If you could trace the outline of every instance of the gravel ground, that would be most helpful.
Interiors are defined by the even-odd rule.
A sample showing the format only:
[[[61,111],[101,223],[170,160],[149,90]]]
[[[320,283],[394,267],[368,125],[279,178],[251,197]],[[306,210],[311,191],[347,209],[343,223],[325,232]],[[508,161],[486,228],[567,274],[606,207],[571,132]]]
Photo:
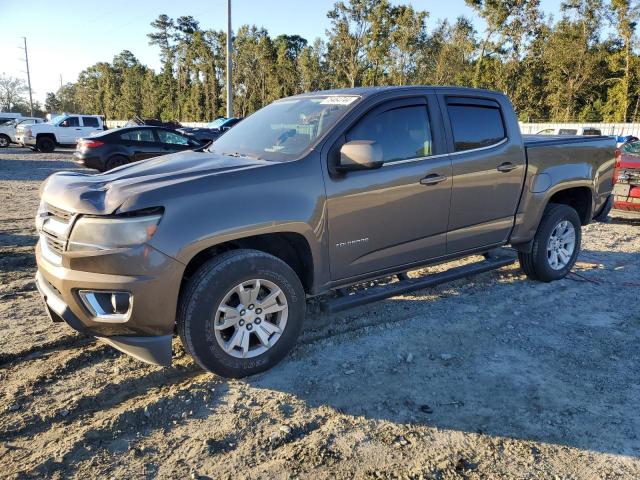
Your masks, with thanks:
[[[200,371],[175,341],[176,360],[170,369],[145,365],[47,319],[33,281],[35,232],[33,225],[39,183],[55,170],[75,168],[68,152],[37,154],[21,149],[3,149],[0,158],[0,478],[426,478],[631,479],[640,477],[640,256],[640,219],[617,215],[610,224],[595,224],[585,227],[583,251],[573,273],[564,280],[547,285],[528,281],[516,265],[447,285],[391,299],[337,315],[320,315],[314,301],[298,346],[277,368],[249,379],[228,381]]]

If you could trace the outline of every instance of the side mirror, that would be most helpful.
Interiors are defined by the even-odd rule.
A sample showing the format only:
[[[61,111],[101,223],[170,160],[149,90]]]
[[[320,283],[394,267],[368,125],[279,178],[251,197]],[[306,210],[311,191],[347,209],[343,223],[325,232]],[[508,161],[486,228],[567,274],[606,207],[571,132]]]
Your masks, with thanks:
[[[376,169],[382,167],[383,163],[382,154],[382,150],[380,146],[377,142],[368,140],[356,140],[343,144],[340,150],[340,159],[339,163],[336,167],[336,171],[343,172]]]

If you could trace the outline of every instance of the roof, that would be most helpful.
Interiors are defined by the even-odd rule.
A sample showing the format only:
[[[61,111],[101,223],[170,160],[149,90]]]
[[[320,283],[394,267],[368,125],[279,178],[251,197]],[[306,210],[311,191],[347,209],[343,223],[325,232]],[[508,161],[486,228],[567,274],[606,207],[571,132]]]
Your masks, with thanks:
[[[476,88],[453,86],[410,85],[412,86],[388,86],[358,87],[309,92],[297,95],[294,97],[300,97],[320,95],[357,95],[363,97],[367,97],[384,92],[395,91],[405,91],[429,89],[436,92],[441,91],[445,91],[448,93],[458,93],[462,94],[477,93],[504,95],[502,92]]]

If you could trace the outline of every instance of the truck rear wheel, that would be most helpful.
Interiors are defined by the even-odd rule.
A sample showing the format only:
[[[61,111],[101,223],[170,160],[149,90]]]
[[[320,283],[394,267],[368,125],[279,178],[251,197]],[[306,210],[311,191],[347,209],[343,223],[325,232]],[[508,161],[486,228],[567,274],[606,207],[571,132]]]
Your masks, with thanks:
[[[240,378],[267,370],[280,361],[293,347],[301,329],[306,309],[304,290],[295,272],[282,260],[260,251],[243,249],[224,253],[206,262],[189,280],[181,296],[178,312],[177,329],[184,348],[202,368],[225,377]]]
[[[561,204],[551,204],[546,208],[534,239],[533,247],[530,253],[518,252],[520,266],[529,278],[545,282],[557,280],[565,277],[574,265],[580,250],[581,242],[581,221],[576,211],[572,207]]]
[[[54,152],[55,148],[55,142],[51,138],[47,137],[42,137],[37,139],[36,144],[36,149],[41,152],[46,153],[50,153]]]

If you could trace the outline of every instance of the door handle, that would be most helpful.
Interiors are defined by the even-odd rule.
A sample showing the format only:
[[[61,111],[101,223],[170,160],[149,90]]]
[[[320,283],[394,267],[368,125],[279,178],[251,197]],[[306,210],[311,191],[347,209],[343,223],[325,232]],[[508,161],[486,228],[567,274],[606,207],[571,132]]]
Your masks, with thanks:
[[[501,172],[509,172],[517,168],[517,165],[514,164],[510,162],[505,162],[497,166],[497,170]]]
[[[426,176],[420,180],[420,184],[425,185],[435,185],[444,181],[448,178],[446,175],[432,174]]]

